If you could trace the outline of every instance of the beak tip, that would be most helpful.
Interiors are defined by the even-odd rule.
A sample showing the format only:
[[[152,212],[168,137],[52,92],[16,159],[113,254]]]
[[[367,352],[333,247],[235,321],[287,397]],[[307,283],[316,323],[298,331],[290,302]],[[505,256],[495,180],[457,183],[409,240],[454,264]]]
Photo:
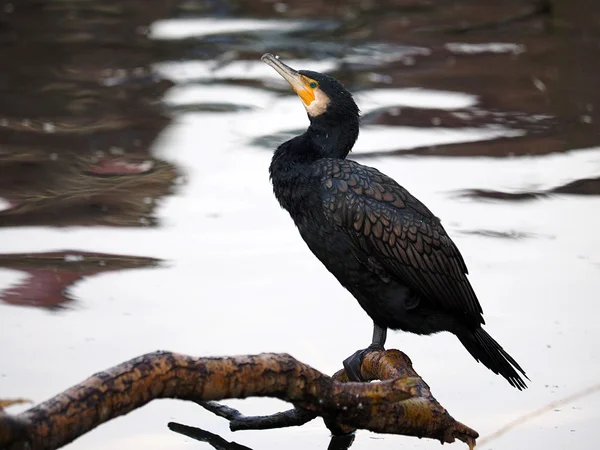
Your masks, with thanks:
[[[269,53],[262,54],[261,61],[266,62],[267,62],[270,60],[277,59],[273,54]]]

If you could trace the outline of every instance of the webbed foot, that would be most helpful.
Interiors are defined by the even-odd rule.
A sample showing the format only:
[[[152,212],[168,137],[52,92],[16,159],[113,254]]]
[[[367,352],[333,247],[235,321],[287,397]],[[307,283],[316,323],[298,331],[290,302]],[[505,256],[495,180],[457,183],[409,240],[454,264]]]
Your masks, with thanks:
[[[357,351],[343,361],[343,365],[349,380],[351,381],[360,382],[364,381],[361,376],[361,367],[365,356],[369,353],[373,351],[383,351],[384,347],[381,345],[377,345],[371,344],[370,346],[364,349]]]
[[[387,329],[374,324],[373,337],[371,345],[365,349],[359,350],[343,361],[343,365],[349,380],[352,381],[359,382],[363,381],[361,375],[361,368],[363,360],[366,354],[370,353],[372,351],[383,351],[387,335]]]

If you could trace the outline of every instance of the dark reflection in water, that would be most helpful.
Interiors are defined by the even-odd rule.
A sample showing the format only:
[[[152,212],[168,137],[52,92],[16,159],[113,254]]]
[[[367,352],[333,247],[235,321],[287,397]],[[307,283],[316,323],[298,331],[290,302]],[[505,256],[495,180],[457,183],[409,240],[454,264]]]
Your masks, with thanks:
[[[560,194],[581,195],[585,196],[592,195],[600,195],[600,177],[595,178],[591,178],[576,180],[563,185],[546,190],[530,191],[508,192],[480,189],[474,189],[463,191],[458,195],[464,197],[471,198],[495,200],[501,200],[516,201],[531,200],[539,198],[551,196],[553,194]]]
[[[5,62],[0,78],[0,192],[4,207],[0,214],[0,226],[36,225],[95,225],[146,226],[156,223],[153,212],[155,200],[169,193],[176,175],[175,167],[153,157],[148,148],[170,120],[155,105],[171,84],[156,77],[149,68],[155,57],[154,50],[145,33],[146,26],[169,12],[172,1],[141,2],[22,1],[14,3],[3,2],[3,18],[0,30],[0,59]]]
[[[135,155],[131,154],[127,156],[105,156],[97,157],[92,154],[64,156],[59,160],[18,162],[14,161],[0,166],[0,196],[11,206],[0,213],[0,223],[4,226],[33,225],[95,225],[146,226],[155,224],[154,207],[157,199],[168,193],[176,176],[175,169],[166,163],[142,154]]]
[[[599,120],[597,107],[600,91],[596,88],[599,65],[598,17],[600,6],[596,1],[553,2],[549,0],[508,0],[503,2],[453,1],[375,1],[321,2],[306,0],[293,0],[282,3],[258,2],[186,2],[187,10],[180,12],[183,17],[202,15],[332,20],[327,28],[313,28],[281,35],[274,33],[236,33],[214,39],[205,37],[197,40],[198,59],[215,59],[215,48],[223,66],[233,60],[254,60],[267,50],[284,58],[337,59],[341,64],[332,73],[354,92],[372,88],[417,87],[475,93],[479,99],[477,110],[457,111],[453,114],[441,111],[419,111],[404,109],[401,115],[395,114],[396,108],[387,108],[365,117],[366,122],[391,125],[474,127],[499,124],[524,131],[523,136],[500,141],[464,143],[398,152],[423,155],[473,156],[516,156],[528,154],[544,154],[597,145],[600,140],[600,129],[594,125]],[[224,82],[254,85],[258,83],[232,77]],[[266,89],[279,89],[264,83]]]
[[[168,14],[174,1],[89,2],[63,0],[62,1],[25,1],[0,3],[0,59],[3,63],[0,78],[0,226],[46,225],[50,226],[97,225],[146,227],[156,225],[155,208],[158,199],[170,193],[178,173],[172,165],[156,158],[149,151],[151,144],[170,121],[156,104],[172,84],[157,77],[149,68],[156,57],[156,50],[146,35],[146,27],[154,20]],[[133,256],[65,251],[50,253],[0,255],[0,266],[25,272],[27,276],[23,281],[0,292],[0,301],[13,305],[41,307],[51,309],[63,308],[72,301],[68,288],[83,278],[101,272],[156,265],[158,260]]]
[[[499,2],[356,1],[327,3],[310,0],[293,0],[283,3],[176,0],[107,2],[55,0],[45,1],[2,2],[0,59],[9,62],[0,74],[0,174],[0,225],[92,225],[145,226],[156,224],[155,200],[169,193],[178,174],[173,166],[150,155],[149,147],[170,120],[155,104],[172,84],[159,78],[149,67],[155,62],[168,59],[213,60],[216,71],[234,61],[255,60],[267,49],[285,58],[336,59],[340,64],[332,73],[355,92],[374,88],[417,87],[468,92],[478,95],[478,107],[451,110],[385,107],[363,116],[364,124],[423,127],[478,128],[501,126],[520,131],[520,136],[484,141],[393,151],[397,155],[494,156],[498,157],[548,153],[596,145],[600,140],[597,111],[599,60],[598,27],[594,19],[598,5],[582,6],[581,2],[560,2],[559,6],[548,0],[510,0]],[[297,31],[283,33],[276,30],[228,33],[173,41],[150,41],[146,33],[152,21],[167,17],[239,17],[313,20]],[[233,102],[177,106],[170,111],[233,111],[246,108]],[[230,77],[219,82],[280,90],[264,81]],[[273,149],[274,143],[299,130],[257,139],[255,143]]]
[[[529,238],[538,236],[532,233],[529,233],[512,230],[508,231],[482,230],[474,230],[472,231],[466,230],[460,232],[461,234],[497,238],[517,240]]]
[[[503,127],[517,133],[491,140],[392,150],[359,155],[364,158],[386,155],[467,157],[484,156],[501,158],[548,154],[596,146],[600,143],[597,78],[600,71],[600,24],[600,3],[583,1],[559,2],[548,0],[508,0],[503,2],[392,0],[333,2],[319,2],[312,0],[293,0],[284,2],[217,2],[189,1],[179,6],[177,17],[242,17],[272,19],[309,19],[320,25],[286,33],[253,31],[185,39],[178,43],[189,59],[215,60],[215,71],[234,61],[256,61],[264,51],[274,52],[285,59],[335,60],[339,65],[330,73],[341,80],[354,93],[376,88],[428,88],[472,93],[478,97],[477,106],[455,110],[384,107],[364,115],[364,125],[409,126],[423,128],[486,128]],[[513,200],[538,198],[554,193],[597,195],[597,180],[583,178],[548,192],[521,192],[513,194],[473,190],[466,194],[472,199],[505,198]],[[286,86],[232,76],[219,79],[219,83],[259,87],[286,95],[293,95]],[[253,139],[253,144],[271,151],[277,144],[302,131],[291,129]],[[207,110],[207,105],[186,105],[187,110]],[[208,84],[212,81],[190,79],[189,83]],[[225,110],[235,110],[235,105],[220,105]]]
[[[173,60],[213,61],[215,72],[235,61],[256,61],[265,50],[290,58],[337,61],[333,73],[355,93],[375,88],[410,87],[467,92],[477,95],[477,106],[455,110],[384,107],[363,116],[364,125],[410,126],[424,128],[479,128],[504,127],[519,133],[491,140],[384,152],[399,155],[475,156],[480,155],[500,157],[552,153],[599,144],[597,76],[600,72],[598,15],[600,6],[579,1],[554,3],[549,0],[509,0],[502,2],[401,0],[330,2],[291,0],[286,2],[139,0],[98,2],[67,0],[46,1],[25,0],[18,2],[0,2],[0,60],[5,62],[0,78],[0,226],[45,225],[49,226],[98,225],[146,227],[157,225],[155,210],[157,200],[171,193],[178,175],[176,167],[151,155],[151,144],[170,121],[169,115],[187,111],[231,112],[249,108],[229,99],[217,103],[178,105],[161,109],[158,102],[172,83],[161,79],[150,67],[155,62]],[[249,18],[307,20],[297,31],[268,30],[233,32],[176,40],[150,40],[147,35],[150,23],[167,17],[190,18]],[[556,193],[598,195],[598,179],[582,179],[548,191],[510,193],[472,189],[461,194],[474,199],[533,199]],[[287,88],[262,80],[231,76],[217,81],[224,84],[252,86],[292,95]],[[270,149],[300,129],[265,136],[252,143]],[[189,83],[212,84],[216,80],[204,79]]]
[[[26,278],[12,286],[0,291],[0,301],[8,304],[20,306],[41,307],[49,309],[62,309],[74,300],[68,291],[76,282],[99,273],[136,268],[150,267],[158,265],[161,261],[153,258],[74,251],[59,251],[61,252],[20,254],[0,254],[0,267],[13,269],[26,273]]]

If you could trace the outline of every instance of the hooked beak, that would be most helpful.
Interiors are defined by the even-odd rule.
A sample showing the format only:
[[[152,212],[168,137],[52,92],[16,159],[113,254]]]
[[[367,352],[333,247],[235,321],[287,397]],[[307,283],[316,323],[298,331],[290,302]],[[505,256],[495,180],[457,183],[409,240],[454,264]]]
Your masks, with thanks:
[[[273,68],[289,83],[292,88],[302,100],[305,105],[308,106],[315,100],[315,96],[314,89],[309,86],[310,81],[304,76],[297,71],[288,66],[282,62],[273,55],[269,53],[265,53],[261,58],[262,61]]]

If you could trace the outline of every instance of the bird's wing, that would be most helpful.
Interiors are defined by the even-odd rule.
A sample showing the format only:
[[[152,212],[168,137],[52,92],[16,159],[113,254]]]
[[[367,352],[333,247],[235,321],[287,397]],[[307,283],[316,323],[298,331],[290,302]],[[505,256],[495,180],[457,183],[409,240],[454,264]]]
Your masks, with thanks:
[[[481,306],[466,276],[468,272],[462,256],[438,220],[429,209],[392,179],[375,169],[347,160],[323,160],[320,168],[323,208],[326,219],[335,227],[349,236],[353,245],[364,252],[391,276],[417,292],[425,298],[442,308],[465,316],[467,320],[483,323]]]

